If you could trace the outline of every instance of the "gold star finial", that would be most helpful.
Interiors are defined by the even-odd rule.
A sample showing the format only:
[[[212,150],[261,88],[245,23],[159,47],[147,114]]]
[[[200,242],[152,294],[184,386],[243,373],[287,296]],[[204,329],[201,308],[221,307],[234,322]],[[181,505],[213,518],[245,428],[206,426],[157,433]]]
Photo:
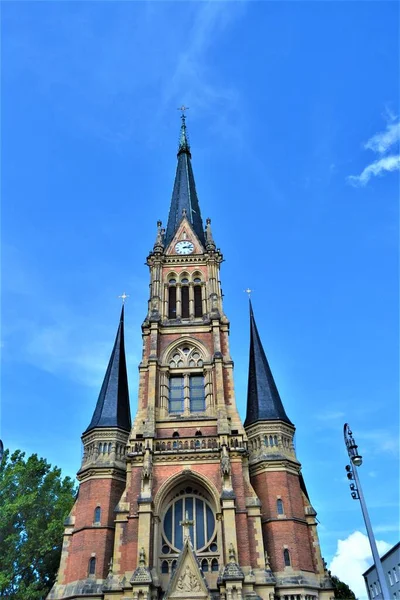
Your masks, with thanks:
[[[249,298],[251,297],[251,293],[255,290],[253,290],[249,288],[248,288],[243,291],[246,293],[247,293]]]
[[[124,291],[123,294],[117,297],[122,299],[122,303],[123,305],[128,297],[129,299],[129,294],[128,296]]]

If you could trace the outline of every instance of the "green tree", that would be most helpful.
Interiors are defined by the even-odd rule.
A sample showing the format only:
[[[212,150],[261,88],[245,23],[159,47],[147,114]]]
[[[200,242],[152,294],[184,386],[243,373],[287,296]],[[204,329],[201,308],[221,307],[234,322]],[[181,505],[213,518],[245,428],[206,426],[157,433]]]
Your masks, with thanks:
[[[69,477],[61,478],[61,470],[48,464],[46,460],[34,454],[26,459],[24,453],[18,450],[12,454],[6,449],[0,467],[0,596],[12,600],[41,600],[46,597],[55,580],[60,558],[64,525],[64,521],[73,505],[75,493],[74,483]]]
[[[342,582],[337,576],[332,576],[331,578],[333,582],[335,590],[335,598],[346,600],[357,600],[356,596],[346,583]]]

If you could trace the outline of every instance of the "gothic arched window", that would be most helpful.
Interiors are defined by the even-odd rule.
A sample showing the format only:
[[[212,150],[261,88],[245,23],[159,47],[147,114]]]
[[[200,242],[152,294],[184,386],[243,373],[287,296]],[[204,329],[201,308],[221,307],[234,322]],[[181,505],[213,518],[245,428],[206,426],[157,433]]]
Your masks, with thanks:
[[[168,318],[171,319],[175,319],[176,317],[176,302],[177,298],[176,283],[176,279],[171,278],[169,281],[168,294]]]
[[[171,550],[178,552],[183,549],[183,528],[181,524],[185,517],[194,522],[189,528],[191,539],[193,546],[196,551],[206,551],[206,548],[212,543],[216,533],[216,524],[214,515],[212,509],[205,499],[193,494],[188,494],[174,500],[166,511],[163,522],[164,542],[162,552],[168,554]]]
[[[283,552],[284,561],[284,565],[287,566],[291,566],[290,555],[289,550],[285,548]]]
[[[171,573],[184,544],[185,536],[189,533],[192,546],[197,556],[203,572],[218,571],[220,551],[218,536],[217,520],[211,499],[195,485],[188,485],[184,488],[176,488],[169,497],[162,512],[160,532],[160,552],[159,556],[161,573]]]
[[[95,575],[96,565],[96,559],[95,557],[91,557],[89,561],[88,572],[89,575]]]
[[[101,508],[102,507],[98,506],[95,508],[94,515],[94,522],[96,523],[100,523],[101,519]]]
[[[199,350],[195,347],[184,344],[173,350],[169,359],[169,381],[167,378],[168,388],[168,413],[181,413],[204,412],[206,409],[205,394],[205,381],[203,369],[203,358]]]
[[[277,511],[278,515],[280,515],[284,514],[283,501],[280,499],[278,499],[277,502]]]

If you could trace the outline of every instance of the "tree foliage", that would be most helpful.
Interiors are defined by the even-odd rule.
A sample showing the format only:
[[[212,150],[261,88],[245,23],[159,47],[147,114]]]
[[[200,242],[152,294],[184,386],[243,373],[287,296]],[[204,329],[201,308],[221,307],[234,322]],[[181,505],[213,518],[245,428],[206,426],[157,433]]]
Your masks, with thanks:
[[[335,590],[335,598],[346,600],[357,600],[356,596],[346,583],[342,582],[337,576],[332,576],[332,580],[334,584]]]
[[[18,450],[12,454],[6,449],[0,468],[0,596],[12,600],[41,600],[46,597],[55,580],[60,558],[64,525],[64,521],[73,505],[75,493],[74,483],[69,477],[61,478],[61,470],[48,464],[46,460],[34,454],[26,459],[24,453]]]

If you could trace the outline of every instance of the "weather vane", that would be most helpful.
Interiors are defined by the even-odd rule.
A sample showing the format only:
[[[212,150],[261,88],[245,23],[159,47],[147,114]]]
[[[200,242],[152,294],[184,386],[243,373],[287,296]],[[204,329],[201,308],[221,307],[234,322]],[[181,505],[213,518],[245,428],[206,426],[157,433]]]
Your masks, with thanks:
[[[248,288],[243,291],[246,293],[247,293],[249,298],[251,297],[251,293],[255,290],[253,290],[249,288]]]
[[[129,299],[129,294],[128,296],[124,291],[123,294],[117,297],[122,299],[122,303],[123,305],[128,297]]]

